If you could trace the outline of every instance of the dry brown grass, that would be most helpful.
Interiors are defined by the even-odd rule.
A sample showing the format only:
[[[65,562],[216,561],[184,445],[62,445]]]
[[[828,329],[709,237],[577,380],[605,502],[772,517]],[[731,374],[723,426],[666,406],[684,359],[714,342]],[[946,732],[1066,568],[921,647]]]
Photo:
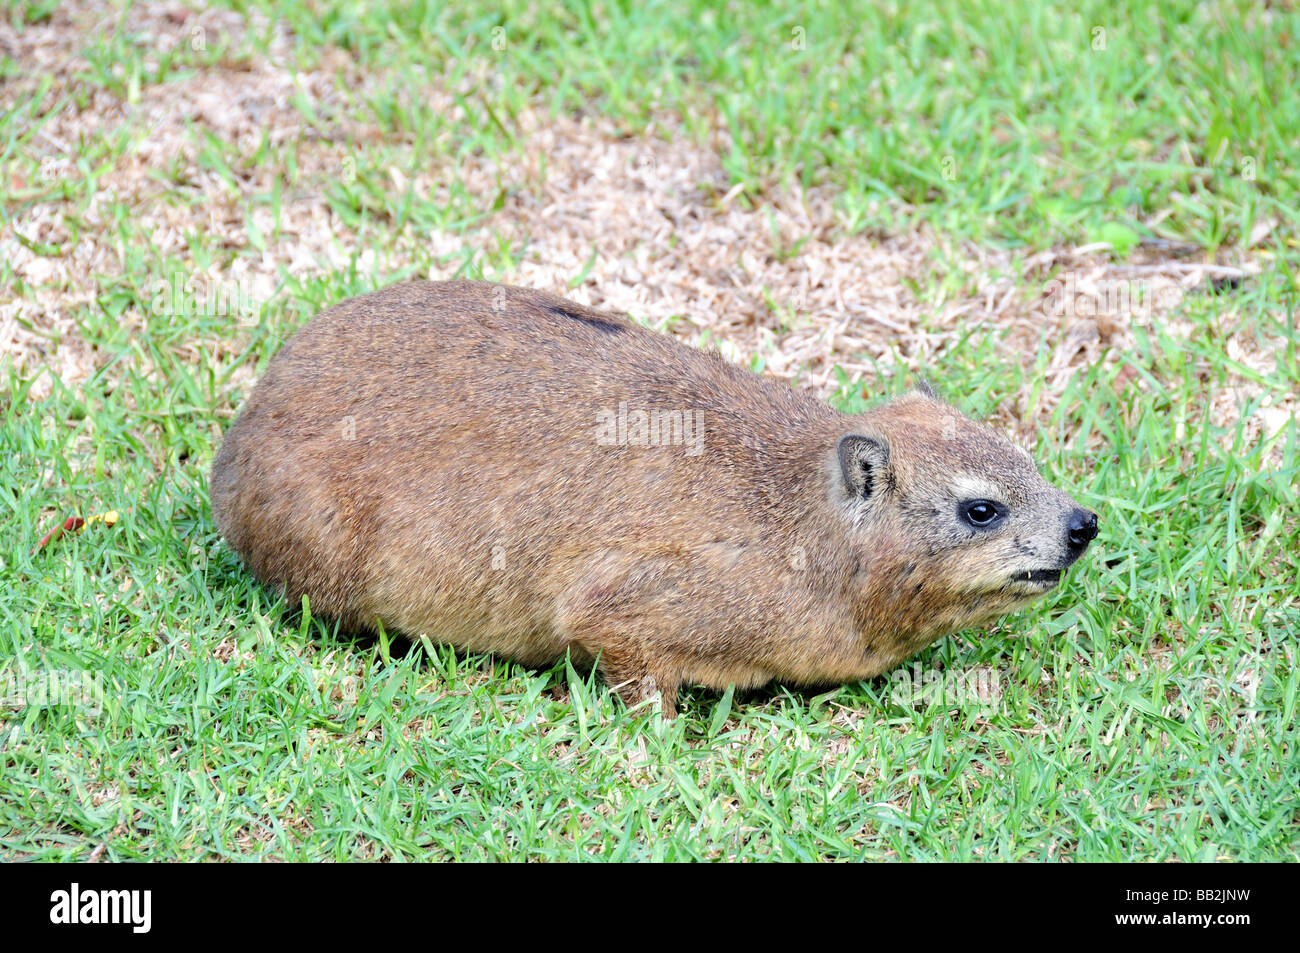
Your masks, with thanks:
[[[1133,343],[1133,326],[1163,323],[1175,334],[1188,330],[1169,318],[1181,299],[1215,277],[1257,272],[1256,262],[1206,263],[1157,248],[1121,264],[1100,246],[1020,253],[955,242],[922,226],[902,234],[846,233],[830,189],[774,189],[758,197],[739,194],[718,160],[728,145],[721,133],[705,144],[692,144],[672,115],[663,117],[649,135],[631,139],[597,116],[551,118],[540,109],[522,116],[519,149],[509,161],[472,156],[453,169],[434,163],[411,182],[396,167],[386,171],[395,186],[437,200],[453,174],[485,206],[504,193],[504,207],[462,234],[405,230],[378,261],[375,251],[362,252],[362,267],[395,273],[420,245],[446,255],[506,242],[528,249],[518,270],[504,278],[661,323],[691,342],[713,341],[738,361],[761,356],[769,373],[793,377],[824,396],[836,390],[835,365],[872,390],[872,359],[896,360],[917,371],[931,367],[950,344],[957,324],[992,326],[1003,332],[1007,359],[1031,363],[1042,341],[1050,351],[1044,390],[1034,406],[999,408],[1005,425],[1027,438],[1053,405],[1070,375],[1098,361],[1118,366]],[[187,259],[187,233],[199,231],[238,251],[248,249],[248,217],[270,235],[270,213],[247,199],[268,192],[283,170],[266,165],[234,169],[238,188],[199,163],[193,127],[250,151],[265,133],[273,144],[299,140],[299,187],[285,190],[278,238],[260,255],[236,254],[228,271],[207,279],[239,282],[264,297],[274,292],[279,267],[300,277],[344,266],[361,240],[331,210],[323,188],[343,174],[355,143],[371,141],[377,132],[345,110],[335,77],[360,90],[371,82],[341,50],[323,51],[317,70],[297,73],[276,62],[285,38],[276,34],[268,55],[224,60],[185,81],[143,88],[133,103],[81,84],[85,105],[67,107],[44,124],[39,139],[50,148],[42,173],[73,176],[66,159],[79,139],[136,131],[136,145],[102,177],[75,243],[65,223],[66,203],[53,197],[24,204],[0,238],[0,248],[31,292],[0,286],[0,348],[26,373],[41,365],[73,388],[108,358],[83,342],[72,316],[95,301],[105,278],[121,273],[123,255],[108,224],[96,219],[102,200],[126,201],[161,253]],[[89,2],[62,4],[50,21],[18,33],[0,23],[0,49],[31,69],[29,78],[3,88],[7,107],[50,76],[56,94],[74,87],[82,34],[115,28],[116,16]],[[237,14],[161,4],[132,8],[125,27],[152,36],[159,49],[203,35],[237,37],[246,27]],[[1223,423],[1233,421],[1243,400],[1262,392],[1244,374],[1216,392],[1214,409]],[[1244,367],[1267,371],[1270,343],[1235,337],[1228,320],[1225,348]],[[1044,306],[1052,274],[1072,274],[1079,295],[1074,315]],[[1250,424],[1274,430],[1296,413],[1295,396],[1267,407]],[[1151,307],[1116,307],[1112,290],[1117,282],[1138,282]],[[450,88],[425,90],[445,112],[471,124]],[[156,170],[181,168],[182,202],[160,184]],[[60,257],[42,257],[15,241],[14,229],[30,241],[64,248]],[[310,102],[322,121],[309,127],[290,99],[298,93]],[[1116,387],[1145,386],[1130,368],[1117,373]],[[42,184],[16,180],[9,192],[26,194]],[[237,336],[212,346],[242,347]],[[567,287],[592,262],[584,281]],[[128,311],[128,326],[144,319]],[[451,263],[434,279],[455,273]]]

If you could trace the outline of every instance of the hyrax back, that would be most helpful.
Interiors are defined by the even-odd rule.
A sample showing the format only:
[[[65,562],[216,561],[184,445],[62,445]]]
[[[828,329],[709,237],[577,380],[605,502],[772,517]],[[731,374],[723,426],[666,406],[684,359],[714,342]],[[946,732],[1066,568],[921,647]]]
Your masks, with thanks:
[[[311,320],[275,357],[226,438],[211,472],[211,505],[221,532],[257,577],[352,628],[376,626],[543,665],[572,652],[593,661],[629,703],[657,697],[671,713],[680,683],[749,687],[774,679],[803,684],[854,680],[877,674],[949,631],[1002,615],[1051,590],[1096,533],[1096,517],[1043,481],[1024,452],[925,393],[910,395],[849,418],[803,393],[610,315],[543,293],[478,282],[412,282],[346,301]]]

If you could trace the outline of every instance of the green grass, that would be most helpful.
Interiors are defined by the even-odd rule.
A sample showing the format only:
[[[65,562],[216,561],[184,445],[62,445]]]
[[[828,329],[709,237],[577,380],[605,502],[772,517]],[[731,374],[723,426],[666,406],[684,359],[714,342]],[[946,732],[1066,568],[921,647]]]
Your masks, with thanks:
[[[197,162],[238,190],[241,172],[269,168],[284,183],[246,200],[275,217],[284,189],[319,188],[358,236],[352,267],[322,278],[281,271],[281,288],[250,322],[209,314],[162,315],[147,306],[157,279],[258,255],[271,238],[249,220],[246,246],[231,249],[207,234],[184,168],[150,170],[165,200],[194,216],[187,261],[162,253],[125,199],[96,194],[103,175],[130,161],[149,131],[144,117],[78,143],[57,174],[41,177],[41,123],[102,93],[129,107],[142,88],[246,57],[269,41],[259,32],[241,49],[220,36],[161,58],[146,38],[110,29],[85,38],[84,62],[70,83],[44,84],[0,114],[0,180],[7,222],[57,202],[68,236],[42,253],[56,259],[91,229],[106,231],[121,256],[74,315],[79,333],[103,358],[82,387],[8,364],[0,386],[0,513],[9,539],[0,564],[0,856],[82,860],[102,846],[105,859],[554,858],[1256,860],[1300,858],[1296,635],[1300,625],[1297,425],[1262,443],[1244,425],[1220,429],[1209,402],[1242,376],[1277,396],[1300,390],[1294,310],[1300,116],[1296,13],[1277,10],[1269,27],[1246,4],[984,5],[941,2],[874,6],[734,4],[724,15],[701,2],[581,5],[530,14],[531,5],[275,3],[293,30],[292,56],[306,69],[339,46],[377,78],[368,92],[339,83],[343,114],[375,124],[376,136],[350,144],[356,177],[313,178],[302,159],[338,123],[303,100],[303,139],[245,150],[193,127]],[[677,722],[628,715],[599,682],[562,664],[540,672],[431,645],[352,639],[258,587],[219,540],[208,507],[205,471],[238,398],[233,375],[266,362],[292,328],[324,305],[398,276],[356,264],[361,244],[384,257],[415,232],[491,221],[495,200],[457,187],[441,206],[392,190],[388,167],[411,171],[479,149],[510,161],[525,108],[595,109],[641,135],[651,115],[647,90],[697,138],[719,124],[733,139],[724,164],[750,203],[791,180],[834,185],[849,227],[897,230],[924,219],[949,236],[1030,247],[1155,235],[1235,250],[1261,219],[1278,221],[1262,253],[1272,270],[1224,295],[1191,295],[1178,313],[1190,334],[1158,327],[1121,360],[1070,378],[1037,447],[1044,473],[1102,515],[1103,537],[1058,595],[1026,614],[942,641],[916,659],[929,670],[997,672],[1002,696],[992,708],[900,700],[887,678],[825,692],[685,693]],[[959,329],[930,374],[962,409],[981,416],[1040,391],[1048,352],[1021,363],[991,327]],[[102,708],[14,702],[18,672],[99,672]],[[436,112],[409,93],[433,82],[465,85],[472,126]],[[28,553],[57,517],[112,511],[122,516]],[[464,258],[465,274],[510,278],[517,250]],[[1229,356],[1228,336],[1274,358],[1262,375]],[[10,23],[41,22],[51,5],[19,2],[7,8]],[[24,299],[37,293],[0,260],[0,285]],[[884,366],[880,389],[902,389],[902,367]],[[47,397],[30,396],[41,375],[54,384]],[[506,51],[491,49],[495,26],[505,27]],[[795,27],[803,27],[808,49],[789,48]],[[1105,28],[1106,49],[1092,49],[1093,26]],[[1149,386],[1122,387],[1126,366]],[[950,291],[940,275],[923,296]],[[417,248],[412,270],[435,263]]]
[[[842,189],[845,214],[854,227],[900,226],[915,218],[929,218],[950,232],[1030,245],[1065,237],[1126,245],[1156,234],[1214,248],[1243,240],[1261,218],[1275,218],[1294,236],[1299,170],[1290,158],[1300,146],[1300,87],[1285,80],[1300,68],[1300,15],[1275,9],[1273,25],[1262,24],[1255,4],[969,2],[940,0],[924,4],[731,4],[724,13],[703,2],[600,3],[598,14],[584,5],[395,3],[387,6],[341,3],[287,10],[305,57],[326,44],[342,45],[366,64],[411,64],[393,83],[420,71],[459,79],[487,61],[492,83],[476,83],[465,103],[491,116],[460,142],[460,148],[508,149],[514,114],[537,99],[560,111],[596,103],[633,133],[643,130],[657,108],[679,113],[693,134],[720,125],[734,141],[725,168],[755,199],[771,181],[831,182]],[[389,99],[367,105],[385,132],[435,142],[447,121],[420,108],[394,109]]]

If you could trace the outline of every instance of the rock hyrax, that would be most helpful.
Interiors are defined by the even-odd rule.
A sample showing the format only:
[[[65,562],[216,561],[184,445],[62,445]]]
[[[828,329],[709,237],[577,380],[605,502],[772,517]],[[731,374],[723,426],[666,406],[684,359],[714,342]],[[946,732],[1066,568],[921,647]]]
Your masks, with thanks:
[[[828,684],[874,677],[946,633],[1004,615],[1051,591],[1096,535],[1097,517],[1043,480],[1025,451],[925,392],[911,393],[857,416],[845,416],[806,394],[612,315],[543,293],[484,282],[407,282],[346,301],[314,317],[273,359],[217,454],[211,476],[211,505],[220,530],[256,577],[350,628],[385,628],[541,666],[565,656],[591,661],[628,704],[654,699],[671,715],[680,685]]]

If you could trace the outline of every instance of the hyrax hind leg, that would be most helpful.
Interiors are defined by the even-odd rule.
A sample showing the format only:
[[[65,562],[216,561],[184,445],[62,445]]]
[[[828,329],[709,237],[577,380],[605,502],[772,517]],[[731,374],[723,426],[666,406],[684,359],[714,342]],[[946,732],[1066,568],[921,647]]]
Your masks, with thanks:
[[[649,650],[649,643],[631,634],[629,620],[587,618],[575,625],[566,626],[571,646],[577,650],[576,654],[594,660],[597,670],[608,687],[616,692],[629,709],[641,705],[652,707],[657,703],[665,717],[676,717],[680,672]]]
[[[557,621],[567,640],[580,654],[595,661],[597,669],[608,686],[616,692],[628,707],[658,703],[664,716],[675,717],[682,669],[663,648],[667,641],[655,628],[664,614],[646,610],[653,607],[653,578],[640,577],[635,568],[612,558],[596,567],[560,601]],[[639,611],[629,612],[628,606],[637,606]]]
[[[676,718],[679,683],[675,677],[653,671],[648,666],[636,662],[616,661],[608,652],[602,652],[597,666],[603,679],[619,696],[629,709],[641,706],[652,708],[657,704],[665,718]]]
[[[676,717],[680,676],[665,665],[652,663],[650,656],[625,636],[612,630],[586,625],[572,632],[571,643],[581,656],[595,659],[597,671],[608,687],[615,692],[629,709],[640,706],[646,709],[659,705],[664,716],[669,718]]]

